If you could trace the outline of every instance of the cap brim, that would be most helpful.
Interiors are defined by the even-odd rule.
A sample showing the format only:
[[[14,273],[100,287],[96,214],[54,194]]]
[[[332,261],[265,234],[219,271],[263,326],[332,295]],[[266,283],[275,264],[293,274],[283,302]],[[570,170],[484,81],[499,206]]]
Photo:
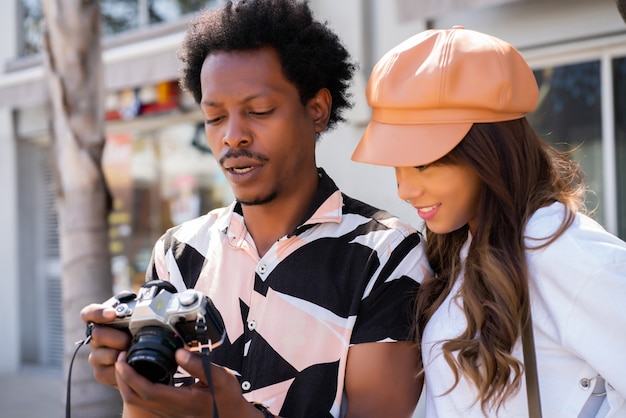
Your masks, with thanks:
[[[452,123],[437,125],[409,125],[387,124],[370,121],[363,135],[352,156],[352,160],[365,163],[388,166],[418,166],[431,163],[441,158],[453,149],[465,136],[472,126],[472,123]]]

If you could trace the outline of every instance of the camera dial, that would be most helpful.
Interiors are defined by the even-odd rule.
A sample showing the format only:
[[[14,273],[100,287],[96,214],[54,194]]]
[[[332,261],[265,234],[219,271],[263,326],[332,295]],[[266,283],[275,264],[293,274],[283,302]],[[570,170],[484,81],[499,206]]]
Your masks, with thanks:
[[[188,289],[178,294],[172,283],[156,280],[144,283],[137,295],[133,293],[122,293],[108,300],[103,304],[113,307],[117,313],[117,319],[104,325],[127,331],[133,338],[128,352],[127,361],[137,372],[153,382],[158,383],[170,384],[177,369],[174,355],[176,350],[186,345],[212,349],[222,344],[226,335],[222,318],[210,299],[197,290]]]

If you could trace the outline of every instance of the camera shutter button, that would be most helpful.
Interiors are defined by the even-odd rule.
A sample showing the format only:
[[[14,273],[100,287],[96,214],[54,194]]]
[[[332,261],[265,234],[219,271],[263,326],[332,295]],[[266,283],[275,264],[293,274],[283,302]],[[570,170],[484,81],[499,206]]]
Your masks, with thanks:
[[[128,316],[132,314],[132,311],[126,303],[119,304],[115,309],[118,317],[123,317]]]
[[[193,290],[190,289],[183,292],[179,295],[179,300],[182,306],[190,306],[194,304],[198,299],[198,297],[197,293]]]

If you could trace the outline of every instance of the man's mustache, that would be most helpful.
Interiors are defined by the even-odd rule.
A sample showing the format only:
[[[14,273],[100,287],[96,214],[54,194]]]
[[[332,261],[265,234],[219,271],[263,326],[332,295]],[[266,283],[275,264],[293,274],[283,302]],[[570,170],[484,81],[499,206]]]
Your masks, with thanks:
[[[265,155],[253,153],[246,149],[238,149],[236,150],[229,150],[225,155],[221,157],[219,161],[220,165],[223,165],[226,160],[232,158],[245,157],[254,159],[261,162],[265,162],[269,161],[269,157],[265,156]]]

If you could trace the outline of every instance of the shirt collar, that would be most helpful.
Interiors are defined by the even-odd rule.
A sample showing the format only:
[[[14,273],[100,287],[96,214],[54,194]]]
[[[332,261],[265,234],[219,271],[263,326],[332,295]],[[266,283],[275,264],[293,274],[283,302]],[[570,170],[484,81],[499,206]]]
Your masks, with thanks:
[[[324,223],[330,222],[341,223],[343,203],[343,197],[341,192],[333,181],[322,168],[318,168],[319,181],[317,189],[308,209],[303,219],[295,229],[289,236],[300,234],[314,225]],[[225,232],[236,225],[244,226],[243,217],[243,213],[239,202],[234,201],[226,211],[218,226],[221,231]],[[239,222],[234,222],[234,217],[238,217]]]
[[[291,235],[297,235],[308,229],[314,225],[328,222],[341,223],[343,203],[343,198],[342,194],[332,179],[326,173],[322,168],[318,168],[318,174],[320,178],[316,192],[312,201],[303,219],[300,224]]]

